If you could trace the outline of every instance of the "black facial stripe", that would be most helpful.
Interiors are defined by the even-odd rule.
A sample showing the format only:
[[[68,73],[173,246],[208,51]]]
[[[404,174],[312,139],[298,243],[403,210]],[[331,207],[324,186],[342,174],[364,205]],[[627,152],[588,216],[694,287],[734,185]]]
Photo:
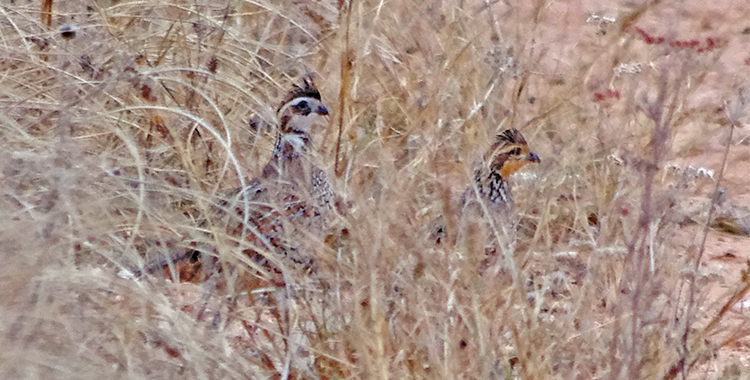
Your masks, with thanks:
[[[318,100],[319,102],[321,99],[321,95],[315,86],[312,80],[304,79],[302,86],[294,85],[293,88],[287,95],[279,107],[279,110],[286,104],[292,101],[297,98],[306,97]]]
[[[297,102],[293,107],[296,113],[306,116],[310,114],[312,111],[308,102],[304,100],[300,100],[302,101]]]

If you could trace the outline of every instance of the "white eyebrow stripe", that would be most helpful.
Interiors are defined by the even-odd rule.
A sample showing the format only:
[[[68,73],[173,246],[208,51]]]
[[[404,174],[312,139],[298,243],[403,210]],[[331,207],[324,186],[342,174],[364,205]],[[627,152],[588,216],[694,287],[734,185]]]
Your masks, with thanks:
[[[285,104],[279,109],[278,114],[279,115],[283,114],[288,108],[293,106],[299,103],[300,101],[304,100],[308,102],[309,103],[317,102],[319,103],[320,101],[314,98],[308,97],[298,97],[293,99]]]

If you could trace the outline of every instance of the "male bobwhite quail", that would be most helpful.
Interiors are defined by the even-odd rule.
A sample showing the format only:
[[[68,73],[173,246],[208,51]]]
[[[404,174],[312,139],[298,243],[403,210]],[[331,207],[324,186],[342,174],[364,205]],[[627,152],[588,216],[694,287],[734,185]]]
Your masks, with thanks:
[[[211,222],[214,227],[225,228],[232,243],[252,260],[246,262],[258,272],[266,272],[258,275],[276,284],[281,281],[280,267],[299,264],[309,270],[315,264],[302,243],[320,238],[332,216],[334,197],[326,173],[319,164],[320,159],[313,146],[311,132],[321,124],[321,116],[328,115],[328,109],[321,103],[321,96],[311,79],[305,79],[301,86],[295,85],[278,108],[277,114],[279,124],[273,153],[260,176],[248,182],[245,187],[232,190],[224,197],[218,200],[213,214],[203,224],[204,228]],[[178,277],[180,281],[198,282],[204,280],[221,266],[215,265],[218,252],[215,247],[192,243],[193,248],[182,251],[145,267],[146,273],[162,268],[169,277]]]
[[[247,248],[242,251],[256,262],[273,267],[269,262],[284,257],[309,268],[313,265],[311,257],[304,251],[303,242],[309,239],[320,238],[330,221],[333,211],[334,196],[326,173],[320,166],[320,158],[313,146],[311,133],[316,126],[320,126],[320,116],[328,115],[328,110],[321,102],[321,96],[311,80],[304,80],[302,86],[294,86],[278,109],[279,126],[274,149],[270,160],[265,166],[260,177],[254,179],[243,189],[237,189],[225,200],[221,201],[220,208],[230,216],[228,230],[231,236],[244,236]]]

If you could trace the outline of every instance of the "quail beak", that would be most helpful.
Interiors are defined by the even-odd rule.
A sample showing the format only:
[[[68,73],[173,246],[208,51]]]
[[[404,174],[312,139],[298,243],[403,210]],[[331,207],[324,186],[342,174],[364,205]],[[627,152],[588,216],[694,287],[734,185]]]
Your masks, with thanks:
[[[328,115],[329,113],[328,109],[324,106],[322,105],[318,106],[318,107],[315,112],[320,115]]]
[[[540,163],[540,159],[539,156],[532,152],[530,152],[527,158],[528,161],[536,163]]]

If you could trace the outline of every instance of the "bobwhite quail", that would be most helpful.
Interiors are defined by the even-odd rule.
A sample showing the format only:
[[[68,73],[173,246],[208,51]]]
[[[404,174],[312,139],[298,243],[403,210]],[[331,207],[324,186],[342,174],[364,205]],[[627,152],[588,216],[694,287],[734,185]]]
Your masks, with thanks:
[[[311,236],[319,238],[330,220],[333,209],[334,194],[331,190],[326,172],[319,165],[320,159],[313,146],[311,132],[321,124],[321,117],[328,114],[328,109],[322,104],[320,93],[311,80],[305,79],[300,87],[295,85],[282,102],[277,112],[279,122],[274,150],[269,161],[264,167],[260,176],[248,182],[245,187],[232,190],[223,199],[219,199],[214,214],[207,219],[215,226],[226,227],[227,234],[235,246],[241,247],[242,253],[251,259],[250,264],[265,275],[266,279],[274,283],[280,282],[279,265],[286,259],[309,269],[314,263],[301,243]],[[162,268],[168,277],[178,277],[180,281],[200,282],[206,279],[220,267],[216,263],[217,251],[215,247],[207,247],[192,243],[192,248],[185,250],[147,266],[146,273]]]
[[[463,193],[456,208],[458,219],[472,221],[483,219],[488,222],[486,228],[504,230],[506,235],[511,232],[515,227],[517,217],[515,214],[509,177],[528,163],[540,163],[539,155],[531,152],[525,139],[517,129],[507,129],[496,136],[494,142],[487,152],[473,164],[473,182]],[[432,238],[439,244],[446,238],[446,226],[444,217],[440,216],[432,223],[431,232]]]
[[[513,208],[513,201],[508,180],[510,176],[516,172],[528,163],[540,163],[540,158],[535,153],[531,152],[526,141],[520,132],[515,129],[508,129],[497,135],[493,144],[483,157],[481,161],[475,164],[474,179],[476,188],[475,194],[485,201],[490,211],[504,211]],[[469,200],[472,189],[468,189],[464,197],[464,205]]]
[[[320,237],[329,222],[333,209],[334,196],[326,173],[320,166],[320,159],[312,143],[312,130],[321,124],[320,116],[328,115],[328,110],[321,102],[321,96],[311,80],[305,79],[302,86],[295,86],[278,109],[279,126],[274,149],[270,160],[265,166],[260,177],[254,179],[243,189],[236,189],[228,199],[221,202],[221,209],[230,215],[228,230],[231,236],[244,236],[248,248],[243,251],[255,261],[263,263],[266,267],[280,255],[309,268],[312,264],[311,258],[301,251],[301,243],[311,236]]]

